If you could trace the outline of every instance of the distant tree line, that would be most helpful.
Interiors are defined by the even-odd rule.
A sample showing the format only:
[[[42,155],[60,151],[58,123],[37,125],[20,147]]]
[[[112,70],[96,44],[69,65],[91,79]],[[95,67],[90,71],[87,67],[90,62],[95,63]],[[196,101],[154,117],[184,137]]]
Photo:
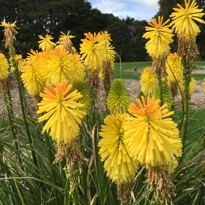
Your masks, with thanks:
[[[112,14],[103,14],[97,9],[92,9],[90,2],[86,0],[6,0],[0,0],[0,20],[13,23],[16,19],[18,28],[19,26],[16,45],[17,53],[22,53],[25,57],[30,48],[38,49],[38,35],[50,34],[54,37],[54,41],[58,40],[61,31],[67,33],[70,29],[70,34],[76,36],[71,40],[78,51],[81,40],[84,36],[84,33],[89,32],[97,32],[106,30],[111,34],[112,44],[115,48],[116,52],[120,56],[122,61],[141,61],[148,60],[149,58],[146,52],[145,47],[146,40],[141,37],[145,31],[145,26],[149,23],[146,21],[140,21],[128,16],[126,19],[120,19]],[[156,15],[163,15],[166,20],[172,11],[172,7],[175,6],[178,1],[180,4],[182,0],[174,0],[171,2],[167,0],[159,0],[160,11]],[[205,26],[203,26],[202,31],[197,40],[199,45],[200,53],[202,50],[201,59],[205,59],[205,43],[203,39],[205,35]],[[204,0],[198,0],[200,7],[205,7]],[[3,39],[3,32],[0,32],[0,38]],[[3,45],[2,43],[0,50],[3,50]],[[116,60],[120,60],[117,57]]]

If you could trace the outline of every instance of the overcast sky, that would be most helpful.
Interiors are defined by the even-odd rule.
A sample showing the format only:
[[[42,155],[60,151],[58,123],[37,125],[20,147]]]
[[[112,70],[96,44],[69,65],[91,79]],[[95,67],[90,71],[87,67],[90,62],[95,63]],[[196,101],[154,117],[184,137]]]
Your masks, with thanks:
[[[92,8],[96,8],[102,12],[103,13],[111,13],[116,16],[117,16],[121,19],[126,19],[127,16],[134,18],[136,20],[143,20],[150,21],[158,11],[159,7],[158,4],[158,0],[88,0],[88,2],[90,2],[92,6]]]

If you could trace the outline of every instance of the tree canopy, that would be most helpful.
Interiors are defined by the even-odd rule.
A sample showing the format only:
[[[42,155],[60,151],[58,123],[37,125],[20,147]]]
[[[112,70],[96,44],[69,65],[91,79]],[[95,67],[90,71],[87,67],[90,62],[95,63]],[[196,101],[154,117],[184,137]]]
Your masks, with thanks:
[[[146,40],[141,37],[145,31],[146,21],[139,21],[129,16],[125,19],[120,19],[112,14],[103,14],[97,8],[93,9],[89,1],[85,0],[11,0],[3,1],[5,0],[0,0],[0,20],[13,23],[17,19],[17,26],[19,27],[16,44],[17,52],[21,53],[24,55],[29,52],[29,48],[38,49],[38,43],[39,38],[38,35],[50,34],[54,37],[54,41],[58,40],[61,31],[67,33],[70,29],[70,34],[76,36],[71,40],[78,51],[81,39],[85,37],[83,33],[90,32],[97,32],[107,30],[111,35],[113,45],[116,51],[123,61],[142,61],[148,58],[145,48]],[[165,0],[159,0],[158,2],[160,9],[156,15],[162,15],[165,19],[169,18],[173,8],[178,2],[183,4],[183,0],[175,0],[171,1]],[[201,59],[205,58],[205,47],[203,37],[205,34],[205,28],[203,25],[202,31],[197,40],[201,54]],[[205,8],[205,0],[198,0],[199,6]],[[3,32],[0,32],[0,37],[3,41]],[[1,45],[1,50],[4,48]]]

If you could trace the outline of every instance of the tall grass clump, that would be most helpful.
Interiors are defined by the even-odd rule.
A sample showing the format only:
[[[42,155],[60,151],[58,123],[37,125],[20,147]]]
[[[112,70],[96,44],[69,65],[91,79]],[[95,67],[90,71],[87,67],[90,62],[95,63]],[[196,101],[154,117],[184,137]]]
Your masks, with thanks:
[[[74,47],[71,40],[75,36],[61,32],[58,42],[53,42],[53,37],[48,34],[44,37],[39,34],[39,50],[34,51],[32,47],[25,60],[16,51],[14,45],[18,31],[16,22],[11,24],[2,21],[1,25],[4,29],[4,41],[8,54],[0,53],[0,87],[5,106],[7,117],[0,118],[0,205],[33,205],[40,204],[59,205],[80,204],[84,205],[161,204],[194,204],[201,205],[205,203],[205,133],[202,126],[195,131],[200,134],[192,139],[189,132],[189,125],[198,122],[191,120],[189,102],[196,86],[196,80],[191,77],[194,60],[199,56],[195,37],[201,32],[196,22],[205,23],[201,18],[204,14],[197,6],[195,0],[191,2],[184,0],[184,7],[178,4],[170,16],[171,20],[164,21],[162,16],[151,20],[145,28],[146,32],[142,37],[148,39],[145,47],[152,60],[152,65],[145,68],[142,72],[140,80],[141,90],[132,103],[122,79],[113,79],[114,73],[114,61],[116,54],[111,43],[111,35],[106,31],[95,33],[87,32],[81,41],[79,54]],[[11,93],[10,74],[14,75],[13,82],[17,84],[20,106],[20,110],[16,111]],[[174,100],[178,93],[182,98],[182,109],[175,111]],[[178,50],[170,54],[170,47],[175,33],[178,40]],[[32,114],[26,98],[29,93],[36,107],[36,113]],[[99,89],[105,90],[105,100],[99,103]]]

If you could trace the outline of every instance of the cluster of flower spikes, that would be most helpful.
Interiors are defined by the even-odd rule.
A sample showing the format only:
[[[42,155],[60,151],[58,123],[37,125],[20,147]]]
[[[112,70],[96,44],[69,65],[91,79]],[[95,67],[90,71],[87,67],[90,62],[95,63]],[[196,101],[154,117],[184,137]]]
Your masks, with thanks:
[[[110,113],[104,120],[104,125],[101,125],[101,130],[98,134],[102,137],[97,145],[100,147],[99,152],[101,159],[104,163],[104,168],[106,172],[108,177],[117,185],[117,189],[118,199],[125,204],[130,200],[130,184],[133,180],[136,173],[138,169],[138,161],[133,159],[130,155],[124,135],[124,130],[123,125],[129,115],[128,116],[127,111],[130,101],[126,88],[122,80],[117,79],[112,83],[107,99],[107,106]]]
[[[50,40],[54,39],[50,35],[46,34],[45,38],[39,35],[40,40],[39,42],[39,46],[42,50],[41,52],[37,52],[31,51],[27,58],[23,61],[23,65],[21,66],[22,80],[29,93],[33,96],[38,96],[45,86],[52,83],[53,84],[59,83],[65,80],[67,80],[71,83],[76,80],[84,80],[85,74],[85,69],[79,54],[72,52],[74,49],[71,42],[70,38],[73,38],[73,36],[69,36],[69,31],[67,35],[63,33],[62,34],[57,43],[54,43]]]
[[[111,41],[110,34],[109,35],[107,31],[102,32],[98,32],[93,34],[89,32],[84,34],[85,38],[81,40],[82,42],[80,45],[80,54],[82,54],[82,58],[86,67],[88,71],[88,84],[91,89],[96,93],[96,92],[99,87],[99,78],[101,78],[105,87],[106,91],[109,89],[111,82],[111,77],[113,73],[114,67],[114,61],[115,53],[114,48],[111,44]],[[93,97],[95,98],[95,93]]]
[[[103,32],[98,32],[97,34],[95,33],[93,34],[89,32],[84,34],[85,36],[85,38],[81,40],[82,42],[80,45],[80,54],[82,54],[82,59],[84,59],[84,63],[87,68],[91,70],[97,70],[101,71],[103,62],[106,59],[110,60],[113,62],[115,54],[115,52],[113,49],[113,48],[110,43],[111,39],[110,38],[110,34],[107,33],[107,31]]]

